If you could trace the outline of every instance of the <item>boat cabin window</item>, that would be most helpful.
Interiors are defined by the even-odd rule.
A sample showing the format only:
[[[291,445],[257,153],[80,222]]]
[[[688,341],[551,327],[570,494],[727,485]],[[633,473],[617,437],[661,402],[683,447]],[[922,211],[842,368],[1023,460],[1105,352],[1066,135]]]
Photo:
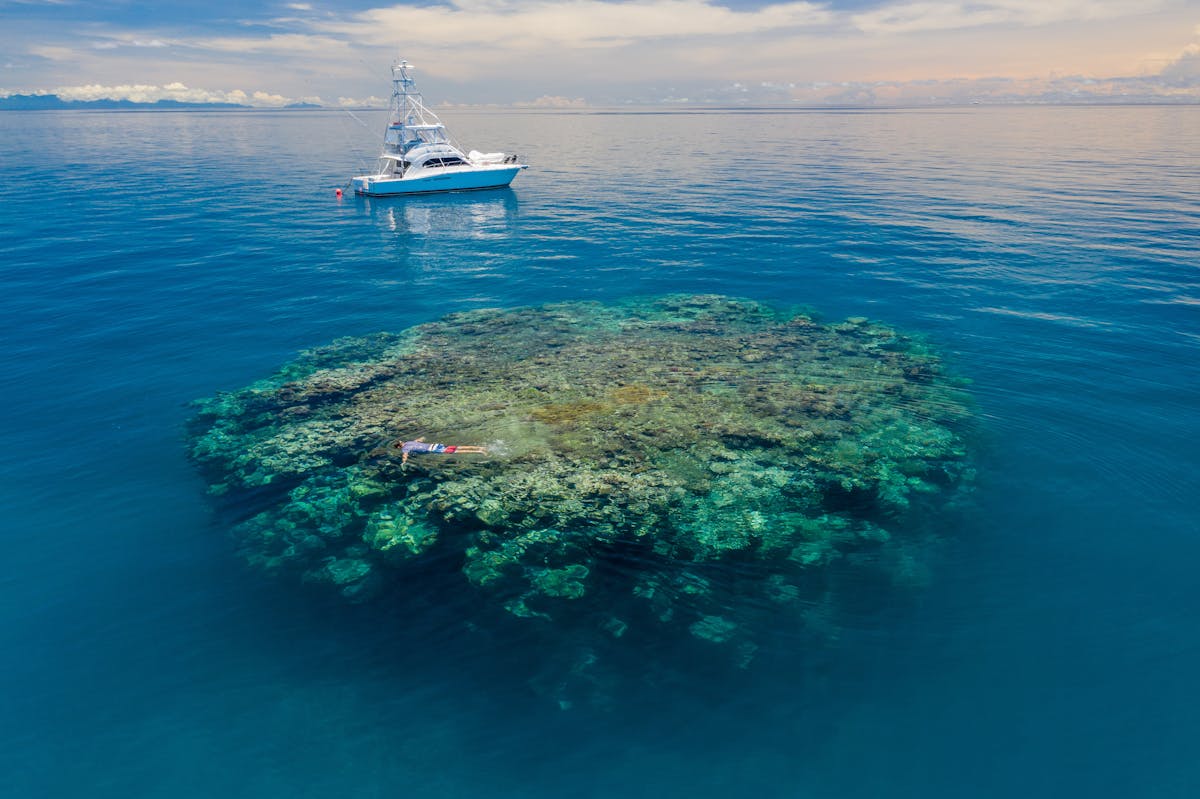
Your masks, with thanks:
[[[464,160],[455,156],[445,156],[443,157],[436,157],[430,158],[423,163],[424,168],[435,168],[464,165]]]

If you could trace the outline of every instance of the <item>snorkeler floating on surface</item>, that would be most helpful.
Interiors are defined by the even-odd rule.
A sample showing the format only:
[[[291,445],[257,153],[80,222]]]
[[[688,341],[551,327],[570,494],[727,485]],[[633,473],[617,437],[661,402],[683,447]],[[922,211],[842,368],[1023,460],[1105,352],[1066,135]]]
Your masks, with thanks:
[[[407,463],[410,454],[417,453],[442,454],[487,454],[487,447],[475,446],[446,445],[438,443],[426,443],[423,437],[410,441],[396,441],[392,447],[400,449],[402,454],[402,465]]]

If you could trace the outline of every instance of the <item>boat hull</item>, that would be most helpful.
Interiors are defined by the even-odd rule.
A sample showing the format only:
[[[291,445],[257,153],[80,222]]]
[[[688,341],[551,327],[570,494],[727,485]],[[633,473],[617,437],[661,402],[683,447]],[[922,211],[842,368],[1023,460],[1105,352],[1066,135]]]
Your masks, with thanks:
[[[354,177],[351,182],[355,193],[363,196],[380,197],[443,192],[478,190],[504,187],[510,184],[523,165],[499,165],[494,167],[453,170],[446,169],[432,170],[427,174],[414,177],[366,176]]]

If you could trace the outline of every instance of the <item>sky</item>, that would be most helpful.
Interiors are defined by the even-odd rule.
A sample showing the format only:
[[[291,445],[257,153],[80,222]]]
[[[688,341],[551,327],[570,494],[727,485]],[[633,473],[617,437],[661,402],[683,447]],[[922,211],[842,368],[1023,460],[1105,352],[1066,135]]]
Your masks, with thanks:
[[[845,0],[786,2],[751,0],[416,0],[334,0],[330,2],[229,2],[225,0],[0,0],[0,95],[52,93],[64,98],[235,102],[271,108],[301,101],[333,106],[385,105],[392,61],[400,56],[416,64],[420,87],[433,105],[603,106],[630,103],[720,104],[885,105],[959,102],[1144,101],[1200,102],[1200,0]]]

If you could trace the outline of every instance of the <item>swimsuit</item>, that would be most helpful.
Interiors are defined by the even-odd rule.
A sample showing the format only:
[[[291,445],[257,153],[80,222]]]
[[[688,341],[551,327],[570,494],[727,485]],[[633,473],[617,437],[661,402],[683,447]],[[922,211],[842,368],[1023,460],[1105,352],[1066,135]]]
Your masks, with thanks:
[[[457,448],[456,446],[448,446],[438,443],[430,443],[414,441],[403,442],[401,449],[402,453],[418,453],[451,454],[455,452]]]

